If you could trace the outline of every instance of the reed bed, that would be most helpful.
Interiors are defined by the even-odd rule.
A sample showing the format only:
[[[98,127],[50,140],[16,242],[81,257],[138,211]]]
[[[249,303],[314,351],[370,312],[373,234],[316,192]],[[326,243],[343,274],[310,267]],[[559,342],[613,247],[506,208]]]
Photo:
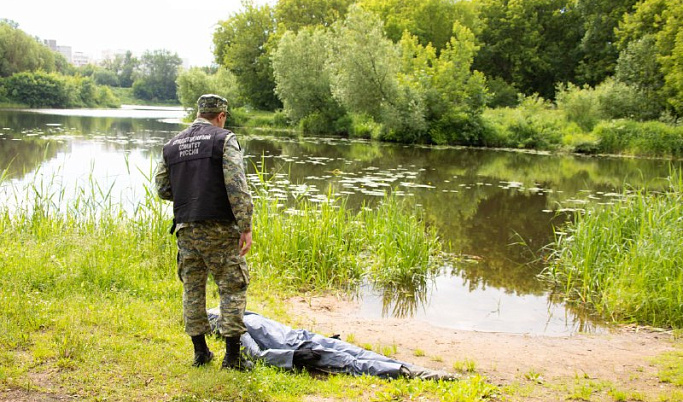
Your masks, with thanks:
[[[683,328],[683,241],[683,178],[680,171],[671,173],[668,191],[656,192],[645,189],[625,192],[621,200],[613,205],[590,209],[576,216],[575,220],[561,231],[557,231],[550,264],[542,275],[556,284],[568,300],[594,308],[600,315],[619,323],[635,323],[660,327]]]
[[[424,284],[440,268],[442,251],[438,235],[434,229],[427,226],[421,211],[394,195],[387,194],[375,208],[364,207],[355,212],[346,206],[345,200],[328,196],[328,202],[315,202],[305,199],[297,199],[287,208],[277,200],[270,200],[265,196],[257,198],[255,218],[255,242],[258,246],[251,259],[257,268],[256,274],[269,283],[277,283],[296,290],[349,289],[366,279],[380,286],[399,287],[403,285],[414,288],[416,283]]]

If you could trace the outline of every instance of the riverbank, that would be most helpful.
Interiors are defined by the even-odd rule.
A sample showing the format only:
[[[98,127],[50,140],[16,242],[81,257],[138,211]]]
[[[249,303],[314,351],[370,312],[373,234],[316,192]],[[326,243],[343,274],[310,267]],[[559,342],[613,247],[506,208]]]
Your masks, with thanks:
[[[330,272],[325,276],[336,277],[334,271],[318,271],[317,259],[289,261],[273,256],[260,261],[258,255],[251,259],[253,277],[248,308],[289,325],[327,335],[340,334],[342,339],[403,361],[459,374],[459,382],[439,382],[403,379],[392,381],[369,377],[357,378],[346,376],[319,377],[303,372],[295,373],[259,365],[253,373],[222,372],[217,363],[200,370],[190,367],[191,345],[181,326],[181,287],[174,274],[175,249],[162,203],[152,196],[131,216],[100,207],[108,204],[106,194],[104,200],[84,198],[63,207],[72,213],[60,214],[49,196],[23,213],[0,213],[0,287],[0,400],[50,401],[75,399],[92,400],[161,400],[178,402],[204,400],[299,401],[373,400],[508,401],[608,400],[677,401],[683,396],[682,345],[675,332],[619,329],[605,334],[556,337],[450,330],[411,319],[367,319],[359,316],[356,304],[344,297],[333,297],[319,289],[339,286],[334,282],[311,282],[313,272]],[[344,210],[329,209],[325,212],[318,209],[300,217],[308,227],[327,233],[326,228],[347,228],[340,240],[356,233]],[[284,228],[275,229],[257,220],[257,233],[264,238],[289,231]],[[365,212],[365,221],[387,221],[386,212]],[[342,249],[336,249],[328,257],[353,263]],[[219,339],[210,339],[210,346],[218,352],[223,347]],[[303,270],[282,272],[279,265],[292,265]],[[309,296],[293,296],[302,288],[313,288]],[[386,211],[403,223],[395,205]],[[265,220],[270,214],[265,201],[259,215]],[[218,297],[211,292],[208,303],[215,306]],[[311,244],[301,246],[299,250],[313,250]],[[360,241],[381,244],[377,238]],[[290,282],[275,279],[278,272]],[[277,225],[293,224],[285,219]],[[417,226],[410,219],[403,224]],[[319,247],[329,249],[334,242]]]
[[[547,105],[523,105],[513,108],[487,109],[469,125],[476,127],[476,132],[468,132],[469,126],[464,127],[462,132],[454,133],[449,140],[420,142],[417,137],[407,144],[415,146],[430,145],[444,145],[473,147],[477,148],[514,150],[526,152],[540,152],[569,153],[594,156],[613,156],[676,159],[683,159],[683,126],[657,121],[637,121],[626,119],[616,119],[598,120],[587,128],[583,128],[565,117],[565,112]],[[322,137],[331,135],[329,130],[310,130],[304,125],[291,126],[283,112],[270,112],[247,110],[239,107],[233,111],[228,123],[231,127],[253,130],[266,128],[274,130],[281,135]],[[354,139],[379,140],[381,136],[375,135],[363,128],[350,124],[339,137]]]
[[[638,327],[620,327],[607,334],[581,334],[559,337],[453,330],[408,319],[365,319],[358,314],[358,305],[344,296],[296,296],[281,304],[289,318],[286,322],[295,328],[305,328],[324,335],[340,334],[341,338],[377,351],[391,351],[392,358],[434,369],[446,369],[461,378],[452,384],[415,380],[386,381],[373,378],[355,378],[343,375],[328,377],[282,371],[259,366],[250,374],[224,372],[216,362],[203,369],[189,368],[188,346],[177,328],[178,333],[132,336],[120,334],[119,352],[103,350],[93,359],[83,356],[71,365],[54,365],[47,361],[35,360],[26,373],[26,382],[19,383],[19,378],[3,378],[0,401],[133,400],[193,401],[201,400],[256,400],[299,400],[312,402],[358,400],[379,400],[504,401],[515,402],[540,401],[621,401],[674,402],[683,399],[683,376],[669,363],[681,358],[683,342],[670,332]],[[139,352],[121,361],[124,350]],[[220,343],[210,338],[210,346],[219,351]],[[90,361],[98,367],[87,368]],[[259,308],[259,301],[249,306]],[[143,312],[143,319],[153,318]],[[140,360],[143,356],[153,362]]]
[[[323,334],[340,334],[343,339],[351,338],[360,345],[391,345],[396,351],[395,358],[434,369],[444,369],[458,372],[463,378],[476,373],[483,376],[501,391],[501,395],[491,400],[512,401],[559,401],[572,400],[595,401],[678,401],[683,399],[683,377],[679,366],[677,376],[672,381],[669,371],[669,358],[680,359],[683,355],[683,341],[671,331],[635,326],[616,326],[607,334],[578,334],[570,336],[548,336],[456,330],[435,326],[415,320],[394,318],[378,319],[364,318],[359,312],[358,304],[348,298],[328,295],[296,297],[289,300],[289,307],[295,324]],[[312,402],[321,399],[309,398]]]

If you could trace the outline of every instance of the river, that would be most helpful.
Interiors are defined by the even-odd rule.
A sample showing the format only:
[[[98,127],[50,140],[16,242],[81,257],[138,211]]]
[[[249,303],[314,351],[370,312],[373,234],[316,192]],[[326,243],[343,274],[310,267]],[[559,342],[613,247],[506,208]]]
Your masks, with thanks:
[[[613,203],[628,187],[662,186],[672,166],[680,168],[680,162],[648,159],[600,157],[446,147],[409,146],[332,138],[284,138],[265,131],[235,129],[245,152],[251,182],[256,183],[255,167],[268,171],[272,180],[271,194],[282,197],[303,196],[315,201],[325,200],[329,194],[347,198],[351,207],[374,202],[388,190],[410,198],[424,209],[428,220],[436,224],[443,242],[452,251],[466,257],[460,262],[444,267],[424,294],[403,297],[365,284],[358,293],[362,315],[375,318],[401,316],[455,329],[559,336],[582,332],[605,332],[603,323],[554,299],[537,275],[543,268],[541,248],[553,240],[553,233],[577,210],[593,205]],[[11,207],[24,201],[8,196],[29,185],[62,201],[76,195],[77,189],[89,185],[93,193],[106,193],[125,208],[136,208],[165,142],[183,128],[181,108],[126,107],[110,110],[0,110],[0,172],[5,171],[1,203]]]

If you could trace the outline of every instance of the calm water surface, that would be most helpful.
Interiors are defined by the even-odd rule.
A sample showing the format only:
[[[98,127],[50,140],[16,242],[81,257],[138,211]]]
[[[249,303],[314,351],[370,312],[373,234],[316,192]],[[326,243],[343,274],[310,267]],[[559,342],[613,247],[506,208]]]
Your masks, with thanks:
[[[413,147],[336,139],[280,139],[263,131],[247,133],[237,130],[246,153],[251,182],[258,183],[253,166],[265,167],[275,184],[270,195],[284,199],[299,196],[323,202],[329,193],[347,198],[350,206],[377,202],[388,190],[410,198],[425,209],[428,219],[436,224],[443,241],[452,251],[467,256],[466,260],[446,266],[429,285],[426,293],[388,291],[365,284],[359,291],[362,313],[369,317],[406,317],[456,329],[554,335],[568,335],[578,331],[599,332],[606,328],[598,321],[553,300],[544,284],[535,277],[543,268],[538,251],[552,240],[553,229],[572,217],[572,212],[589,204],[608,204],[618,198],[626,186],[662,186],[671,166],[669,161],[619,158],[598,158],[442,147]],[[142,198],[163,144],[185,126],[180,122],[185,112],[176,108],[125,108],[114,110],[0,110],[0,171],[6,168],[6,179],[0,190],[0,203],[11,206],[27,201],[16,199],[17,190],[30,186],[60,202],[76,196],[84,186],[97,195],[104,195],[126,208],[134,208]]]

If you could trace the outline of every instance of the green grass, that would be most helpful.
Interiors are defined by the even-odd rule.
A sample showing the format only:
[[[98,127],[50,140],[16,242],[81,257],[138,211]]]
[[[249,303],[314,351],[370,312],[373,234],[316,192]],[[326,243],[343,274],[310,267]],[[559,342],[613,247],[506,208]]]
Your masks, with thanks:
[[[551,262],[544,275],[558,285],[563,293],[570,301],[593,308],[604,317],[618,323],[636,323],[660,327],[683,328],[683,318],[683,234],[683,178],[680,172],[673,172],[668,191],[659,193],[640,190],[625,193],[621,200],[612,205],[591,209],[580,214],[561,232],[557,231]]]
[[[316,379],[305,372],[296,373],[258,365],[252,374],[220,370],[217,362],[199,370],[191,367],[192,347],[182,325],[182,287],[176,276],[174,237],[167,233],[169,223],[168,208],[147,188],[147,197],[134,212],[123,212],[112,200],[109,189],[81,189],[79,198],[68,202],[63,192],[46,194],[39,182],[24,191],[15,188],[15,198],[28,201],[15,210],[0,209],[0,387],[4,390],[22,390],[30,398],[42,394],[88,400],[137,400],[202,401],[206,400],[299,401],[311,394],[318,398],[390,400],[395,397],[418,396],[429,400],[476,401],[489,399],[498,392],[480,376],[449,383],[417,380],[389,381],[371,377],[334,376]],[[269,200],[256,199],[255,238],[259,246],[249,258],[253,274],[248,308],[287,323],[287,313],[281,300],[287,292],[302,288],[314,291],[336,286],[345,287],[356,278],[345,271],[351,267],[355,276],[363,275],[363,268],[377,270],[384,261],[394,261],[386,256],[363,265],[357,254],[374,253],[373,247],[400,250],[375,222],[368,225],[364,220],[378,219],[401,204],[387,197],[388,207],[381,207],[375,212],[351,212],[342,201],[317,205],[297,204],[300,213],[284,214]],[[302,236],[285,243],[294,231],[312,232],[323,239]],[[412,224],[426,229],[415,216],[391,228]],[[209,291],[208,306],[218,304],[217,293]],[[219,339],[208,339],[212,350],[221,350]],[[381,352],[396,353],[395,345],[381,346]],[[279,269],[284,282],[272,283]],[[412,248],[400,260],[413,260]],[[382,245],[362,244],[382,238]]]
[[[656,363],[659,368],[659,376],[662,382],[669,383],[682,387],[683,387],[683,365],[681,365],[681,361],[683,361],[683,350],[672,351],[657,358]]]
[[[180,106],[179,102],[172,103],[166,102],[154,102],[147,100],[143,100],[136,98],[133,94],[133,88],[109,87],[112,91],[115,96],[120,100],[120,104],[129,105],[156,106]]]

